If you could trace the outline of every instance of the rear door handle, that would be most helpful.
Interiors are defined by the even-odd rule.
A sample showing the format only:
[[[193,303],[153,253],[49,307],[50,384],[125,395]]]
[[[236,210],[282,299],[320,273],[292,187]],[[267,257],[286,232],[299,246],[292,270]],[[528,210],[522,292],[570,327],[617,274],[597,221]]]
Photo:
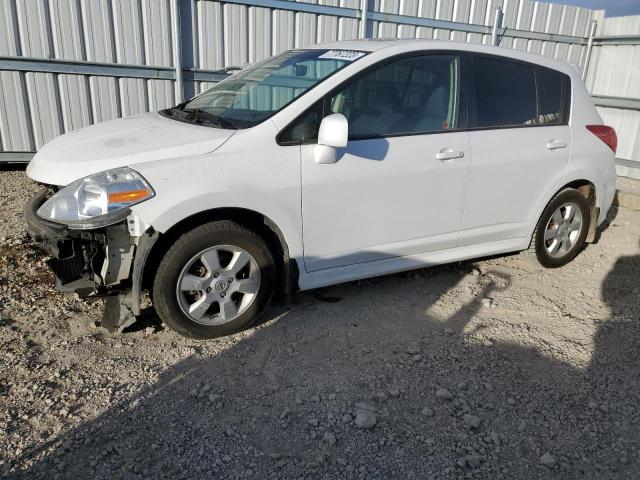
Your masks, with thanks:
[[[567,142],[563,141],[555,140],[551,140],[546,144],[546,148],[550,150],[555,150],[565,148],[567,147]]]
[[[461,158],[465,157],[464,156],[464,152],[462,151],[457,151],[450,149],[444,149],[435,155],[436,160],[443,160],[441,161]]]

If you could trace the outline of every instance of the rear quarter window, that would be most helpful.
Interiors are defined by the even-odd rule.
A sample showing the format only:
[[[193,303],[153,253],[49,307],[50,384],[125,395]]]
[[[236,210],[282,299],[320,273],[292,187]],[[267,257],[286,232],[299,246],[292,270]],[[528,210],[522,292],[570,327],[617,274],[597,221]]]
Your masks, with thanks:
[[[560,72],[545,68],[536,68],[535,72],[538,97],[538,124],[543,125],[565,124],[568,123],[570,99],[570,80],[568,76]]]
[[[525,126],[558,125],[568,123],[570,103],[570,78],[561,72],[531,64],[505,59],[477,56],[472,59],[471,83],[475,96],[475,112],[471,121],[471,128],[499,128]]]
[[[531,124],[537,120],[536,91],[534,68],[524,64],[492,58],[474,57],[473,62],[473,81],[476,103],[474,127],[482,128],[493,127],[522,126]]]

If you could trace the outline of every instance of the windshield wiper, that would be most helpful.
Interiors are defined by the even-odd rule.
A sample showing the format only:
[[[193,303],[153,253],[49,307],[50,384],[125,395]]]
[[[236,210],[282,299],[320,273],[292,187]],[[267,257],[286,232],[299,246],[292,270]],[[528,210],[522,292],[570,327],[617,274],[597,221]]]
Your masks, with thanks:
[[[184,108],[180,111],[188,117],[190,116],[195,119],[215,125],[222,128],[232,129],[237,130],[238,127],[231,121],[223,118],[210,112],[205,111],[199,108],[193,109],[184,109]]]
[[[163,115],[175,118],[181,121],[194,122],[200,124],[208,124],[218,128],[223,128],[236,130],[247,127],[247,122],[240,120],[238,124],[236,121],[229,120],[200,108],[190,109],[185,109],[185,107],[190,101],[186,101],[175,106],[159,111]]]
[[[165,113],[170,116],[174,116],[178,115],[183,111],[185,106],[188,102],[186,101],[184,102],[179,104],[173,107],[168,108],[160,111],[163,113]]]

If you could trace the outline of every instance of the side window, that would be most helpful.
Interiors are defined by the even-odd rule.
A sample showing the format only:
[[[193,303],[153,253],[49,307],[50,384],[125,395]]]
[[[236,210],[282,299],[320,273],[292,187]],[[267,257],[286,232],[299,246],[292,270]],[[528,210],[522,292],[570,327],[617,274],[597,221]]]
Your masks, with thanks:
[[[353,139],[369,138],[397,134],[406,134],[443,131],[457,127],[458,83],[458,63],[456,55],[424,55],[402,59],[386,64],[359,77],[329,99],[330,113],[342,113],[349,120],[349,137]]]
[[[538,96],[538,115],[537,124],[544,125],[563,124],[568,122],[568,110],[570,93],[569,89],[570,81],[566,75],[556,71],[544,68],[536,68],[535,71]]]
[[[323,100],[313,106],[301,115],[280,134],[277,142],[281,145],[294,145],[302,143],[311,143],[317,141],[319,126],[323,110]]]
[[[475,85],[475,121],[471,124],[476,127],[497,127],[531,125],[535,124],[537,120],[536,89],[534,69],[526,65],[509,61],[482,57],[473,57],[473,81]]]

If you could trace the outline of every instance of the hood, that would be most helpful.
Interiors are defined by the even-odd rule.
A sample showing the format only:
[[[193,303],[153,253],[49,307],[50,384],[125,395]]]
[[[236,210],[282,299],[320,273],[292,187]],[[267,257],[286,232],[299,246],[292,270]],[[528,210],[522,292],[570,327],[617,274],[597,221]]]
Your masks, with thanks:
[[[27,169],[28,176],[36,181],[48,184],[62,186],[89,175],[114,168],[172,158],[200,155],[214,151],[236,132],[235,131],[194,125],[164,117],[154,112],[105,122],[77,130],[60,136],[49,142],[35,154]]]

